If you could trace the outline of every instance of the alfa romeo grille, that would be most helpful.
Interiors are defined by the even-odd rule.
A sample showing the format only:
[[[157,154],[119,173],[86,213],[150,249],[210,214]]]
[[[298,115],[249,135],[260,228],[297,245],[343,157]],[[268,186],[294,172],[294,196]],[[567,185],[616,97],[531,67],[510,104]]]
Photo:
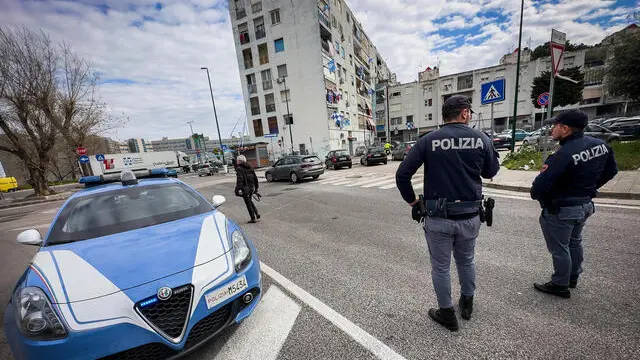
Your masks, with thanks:
[[[181,341],[185,331],[188,318],[190,314],[193,292],[193,287],[190,285],[184,285],[172,289],[172,294],[170,298],[166,300],[161,300],[155,295],[139,302],[135,305],[135,309],[149,325],[169,340],[176,343]]]

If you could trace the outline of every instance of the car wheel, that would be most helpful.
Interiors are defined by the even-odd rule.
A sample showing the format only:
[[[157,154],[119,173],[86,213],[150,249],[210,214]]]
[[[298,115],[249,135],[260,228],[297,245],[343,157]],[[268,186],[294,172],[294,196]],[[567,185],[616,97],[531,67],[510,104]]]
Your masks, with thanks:
[[[332,169],[334,170],[338,170],[338,166],[335,164],[334,163]]]
[[[273,175],[270,173],[266,173],[265,175],[267,182],[271,182],[275,179],[273,179]]]
[[[530,143],[526,140],[524,141],[523,142],[522,146],[528,146],[529,144]]]
[[[349,167],[347,168],[351,169],[352,168],[352,164],[351,164],[347,166]]]
[[[387,160],[386,160],[382,163],[386,165],[387,164]]]
[[[315,175],[311,177],[314,179],[314,180],[319,178],[319,175]]]
[[[369,162],[366,160],[365,159],[363,165],[365,166],[369,166]]]
[[[295,172],[292,172],[290,175],[290,180],[292,183],[296,183],[300,180],[298,176]]]

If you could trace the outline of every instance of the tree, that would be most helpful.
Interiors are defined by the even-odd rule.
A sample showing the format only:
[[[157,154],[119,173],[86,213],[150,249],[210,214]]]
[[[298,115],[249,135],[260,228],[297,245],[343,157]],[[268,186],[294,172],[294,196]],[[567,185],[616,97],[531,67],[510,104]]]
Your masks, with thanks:
[[[640,74],[640,62],[637,60],[640,59],[640,36],[627,35],[620,44],[613,49],[614,57],[607,71],[607,79],[609,92],[613,95],[623,97],[633,101],[640,101],[640,79],[637,74]]]
[[[89,65],[73,53],[67,45],[58,45],[53,43],[46,34],[22,28],[18,29],[0,28],[0,127],[9,141],[8,145],[0,146],[0,150],[14,154],[24,161],[29,173],[29,181],[37,195],[47,195],[52,193],[47,184],[47,171],[50,167],[56,144],[62,138],[73,148],[81,144],[86,136],[107,123],[104,113],[104,106],[97,101],[95,93],[96,77],[90,71]]]
[[[531,60],[535,60],[539,58],[551,56],[550,43],[549,41],[541,45],[537,46],[531,53]],[[593,46],[586,45],[583,43],[577,44],[573,44],[567,41],[565,45],[565,51],[576,51],[591,48],[595,47]]]
[[[559,74],[563,76],[568,77],[579,82],[578,85],[565,80],[556,78],[554,85],[554,90],[552,106],[565,106],[575,104],[582,100],[582,92],[584,88],[584,74],[580,71],[580,67],[571,67],[560,70]],[[537,103],[537,99],[540,94],[549,91],[550,85],[550,71],[543,71],[540,76],[534,79],[532,88],[531,97],[533,105],[537,108],[541,108]]]

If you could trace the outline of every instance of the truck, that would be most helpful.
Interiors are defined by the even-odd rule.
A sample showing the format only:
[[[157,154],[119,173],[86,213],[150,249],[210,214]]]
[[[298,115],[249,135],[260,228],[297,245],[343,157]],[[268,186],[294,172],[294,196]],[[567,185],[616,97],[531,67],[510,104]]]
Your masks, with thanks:
[[[160,152],[130,153],[115,154],[93,155],[88,156],[90,162],[86,163],[80,163],[80,167],[84,176],[97,175],[103,175],[119,173],[124,169],[133,170],[149,170],[153,169],[164,168],[178,172],[189,172],[191,168],[191,164],[190,157],[183,152],[177,151],[162,151]]]

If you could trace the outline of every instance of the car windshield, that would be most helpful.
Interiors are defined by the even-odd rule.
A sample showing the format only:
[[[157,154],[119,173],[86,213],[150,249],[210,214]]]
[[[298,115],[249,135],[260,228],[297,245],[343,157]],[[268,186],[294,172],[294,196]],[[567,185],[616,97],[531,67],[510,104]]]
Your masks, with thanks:
[[[205,165],[201,165],[200,168],[203,169],[209,168],[211,166],[208,164],[203,164]]]
[[[308,156],[310,157],[306,157],[302,158],[302,162],[305,163],[313,163],[320,162],[320,159],[316,156]]]
[[[335,151],[336,156],[346,156],[350,154],[345,150]]]
[[[123,187],[114,191],[101,192],[76,198],[66,205],[57,219],[48,238],[47,246],[52,245],[83,240],[110,235],[169,222],[212,211],[213,207],[194,191],[188,187],[177,183],[142,186]]]
[[[384,152],[384,149],[381,147],[373,147],[369,149],[369,153],[380,153]]]

